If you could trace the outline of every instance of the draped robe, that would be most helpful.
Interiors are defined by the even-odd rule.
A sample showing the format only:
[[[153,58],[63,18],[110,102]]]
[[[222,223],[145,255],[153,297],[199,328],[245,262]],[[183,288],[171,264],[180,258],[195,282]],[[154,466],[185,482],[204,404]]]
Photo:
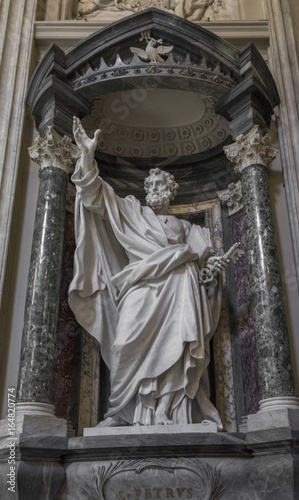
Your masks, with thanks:
[[[77,189],[75,212],[75,225],[76,249],[74,259],[74,275],[69,291],[69,303],[79,323],[100,342],[102,356],[110,371],[111,389],[108,412],[105,417],[117,415],[129,424],[149,425],[154,423],[154,412],[160,397],[169,393],[173,394],[169,415],[174,423],[190,423],[210,419],[222,427],[218,413],[210,401],[207,368],[210,359],[209,343],[219,320],[221,286],[215,287],[208,292],[198,281],[199,269],[212,253],[209,231],[173,216],[157,216],[150,207],[143,207],[134,196],[118,197],[110,186],[99,177],[96,163],[90,172],[82,178],[79,160],[72,179]]]

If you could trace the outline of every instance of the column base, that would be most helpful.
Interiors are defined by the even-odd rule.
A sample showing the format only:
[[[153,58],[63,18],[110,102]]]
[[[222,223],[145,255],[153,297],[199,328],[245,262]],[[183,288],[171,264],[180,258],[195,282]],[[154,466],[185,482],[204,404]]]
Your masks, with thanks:
[[[286,408],[290,409],[299,410],[299,398],[295,396],[291,397],[275,397],[262,400],[259,403],[259,408],[260,406],[259,412],[276,410],[279,409]]]
[[[279,398],[271,398],[260,401],[260,409],[257,414],[248,415],[247,422],[247,428],[248,432],[270,429],[287,427],[295,430],[299,430],[299,398],[295,397],[281,397]]]
[[[54,414],[54,406],[49,404],[36,402],[25,402],[23,403],[16,403],[15,408],[15,414],[10,413],[10,418],[3,419],[0,423],[0,437],[4,438],[6,437],[13,436],[18,439],[20,435],[29,435],[33,437],[38,436],[54,436],[67,437],[67,420],[58,418]]]
[[[238,427],[238,431],[241,433],[246,433],[248,430],[247,422],[248,420],[248,416],[242,416],[241,422]]]

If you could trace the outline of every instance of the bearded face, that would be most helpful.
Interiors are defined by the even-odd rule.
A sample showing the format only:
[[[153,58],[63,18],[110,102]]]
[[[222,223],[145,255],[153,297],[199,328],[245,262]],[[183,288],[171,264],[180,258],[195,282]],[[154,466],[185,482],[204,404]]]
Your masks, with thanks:
[[[160,210],[163,206],[168,205],[170,201],[174,199],[178,186],[175,182],[173,178],[170,174],[159,169],[154,169],[150,171],[150,175],[145,181],[145,187],[147,194],[146,199],[146,203],[156,212]]]
[[[146,204],[151,207],[154,211],[157,211],[167,204],[169,204],[171,195],[170,191],[163,193],[151,193],[149,192],[145,199],[146,200]]]

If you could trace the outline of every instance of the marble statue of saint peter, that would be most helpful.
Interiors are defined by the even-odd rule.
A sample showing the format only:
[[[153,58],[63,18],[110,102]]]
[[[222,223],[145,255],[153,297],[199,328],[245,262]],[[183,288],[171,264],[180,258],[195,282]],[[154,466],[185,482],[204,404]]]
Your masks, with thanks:
[[[134,196],[128,196],[124,199],[117,196],[112,188],[100,176],[94,155],[100,131],[96,131],[92,139],[87,136],[79,119],[74,117],[74,137],[81,154],[72,178],[77,190],[75,216],[76,249],[74,259],[74,275],[69,292],[70,305],[79,323],[100,342],[102,356],[110,371],[111,387],[109,407],[101,426],[137,425],[157,425],[199,423],[205,420],[215,421],[220,429],[221,422],[218,412],[210,401],[207,368],[210,358],[210,341],[218,322],[220,309],[221,283],[207,290],[199,281],[199,269],[209,266],[221,270],[227,265],[221,258],[214,256],[208,229],[197,226],[168,214],[169,203],[174,198],[178,186],[171,175],[157,168],[152,170],[145,180],[146,200],[147,206],[142,206]]]

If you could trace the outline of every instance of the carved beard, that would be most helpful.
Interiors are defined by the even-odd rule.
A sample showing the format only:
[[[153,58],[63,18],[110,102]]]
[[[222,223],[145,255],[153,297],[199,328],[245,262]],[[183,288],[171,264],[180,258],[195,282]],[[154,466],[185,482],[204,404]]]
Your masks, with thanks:
[[[160,209],[170,201],[171,197],[171,193],[172,192],[169,191],[162,193],[148,193],[145,199],[146,200],[146,204],[151,207],[153,211],[156,211]]]

